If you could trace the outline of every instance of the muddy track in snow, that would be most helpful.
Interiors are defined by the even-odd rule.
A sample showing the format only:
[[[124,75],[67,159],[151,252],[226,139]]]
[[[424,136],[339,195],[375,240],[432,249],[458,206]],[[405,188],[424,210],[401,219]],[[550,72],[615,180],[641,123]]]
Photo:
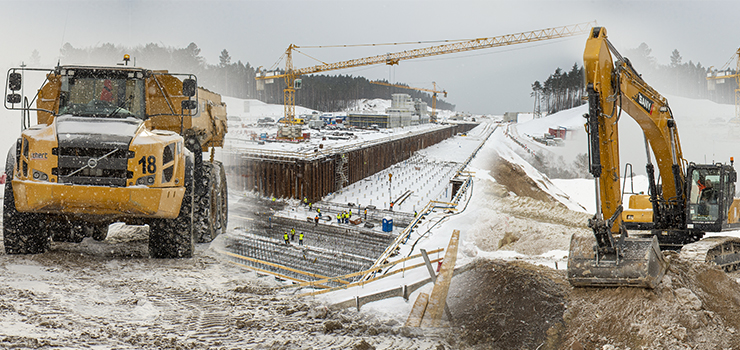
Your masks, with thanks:
[[[220,348],[279,349],[343,349],[369,345],[379,349],[435,349],[439,345],[450,348],[443,338],[413,335],[402,329],[398,321],[372,318],[350,310],[333,312],[306,299],[297,299],[291,290],[274,289],[281,285],[272,277],[258,275],[223,261],[204,244],[198,245],[194,258],[178,260],[157,260],[147,258],[147,244],[142,233],[134,229],[103,242],[87,239],[80,244],[53,243],[50,251],[37,255],[0,255],[0,348],[88,348],[149,349],[177,348],[185,349]]]

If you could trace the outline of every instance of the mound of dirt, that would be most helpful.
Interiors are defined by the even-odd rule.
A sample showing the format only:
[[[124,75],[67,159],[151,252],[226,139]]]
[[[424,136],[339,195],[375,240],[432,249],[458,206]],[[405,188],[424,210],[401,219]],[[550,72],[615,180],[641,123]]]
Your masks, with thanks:
[[[495,178],[497,182],[506,187],[507,190],[514,193],[518,196],[523,196],[535,199],[548,203],[555,203],[560,204],[557,200],[547,193],[541,190],[535,181],[531,179],[521,167],[511,163],[497,155],[493,155],[490,162],[489,168],[491,175]]]
[[[658,288],[653,290],[638,288],[572,288],[565,279],[564,272],[517,261],[511,262],[478,259],[473,266],[453,279],[448,300],[457,337],[454,341],[462,348],[507,349],[717,349],[736,348],[740,342],[740,285],[717,267],[685,260],[671,252],[669,269]]]
[[[459,334],[460,348],[513,349],[535,349],[545,344],[549,329],[559,329],[562,325],[565,308],[566,295],[570,287],[558,271],[522,262],[512,262],[479,259],[472,263],[473,267],[453,278],[447,300],[453,317],[453,325],[460,330],[452,333]]]
[[[737,330],[740,325],[740,285],[721,270],[707,264],[697,264],[671,253],[669,271],[655,290],[635,288],[576,288],[569,293],[567,299],[568,309],[564,315],[566,328],[562,335],[563,349],[592,349],[610,345],[623,349],[661,348],[668,349],[717,349],[736,348],[740,343],[740,335]]]

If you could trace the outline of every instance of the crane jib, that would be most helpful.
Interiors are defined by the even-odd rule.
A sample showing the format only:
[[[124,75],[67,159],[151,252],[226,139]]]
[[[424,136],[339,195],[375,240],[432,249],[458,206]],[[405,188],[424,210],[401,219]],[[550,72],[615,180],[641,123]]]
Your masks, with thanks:
[[[646,96],[643,94],[638,92],[637,96],[635,97],[635,101],[642,107],[650,114],[652,114],[652,106],[654,102]]]

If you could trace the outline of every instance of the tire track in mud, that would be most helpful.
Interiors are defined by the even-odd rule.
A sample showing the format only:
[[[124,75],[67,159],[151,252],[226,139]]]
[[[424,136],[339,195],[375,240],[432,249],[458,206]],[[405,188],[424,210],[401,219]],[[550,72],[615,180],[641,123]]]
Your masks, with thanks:
[[[130,252],[118,245],[114,253],[100,254],[100,246],[70,245],[54,245],[48,253],[36,255],[7,255],[0,253],[0,269],[4,275],[0,282],[0,347],[42,348],[46,347],[77,348],[158,349],[244,348],[255,349],[347,349],[364,342],[378,349],[435,349],[446,342],[438,337],[433,338],[404,334],[398,321],[378,319],[351,310],[316,312],[326,307],[304,299],[296,299],[292,292],[270,290],[279,285],[271,277],[260,277],[220,261],[202,246],[197,249],[194,259],[172,260],[159,260],[140,258],[142,252]],[[143,249],[142,245],[136,243],[131,249]]]

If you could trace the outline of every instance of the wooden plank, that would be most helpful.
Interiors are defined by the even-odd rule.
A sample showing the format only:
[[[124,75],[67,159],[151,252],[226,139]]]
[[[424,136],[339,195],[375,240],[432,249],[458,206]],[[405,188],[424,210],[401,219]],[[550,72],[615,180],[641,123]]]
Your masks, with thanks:
[[[425,263],[422,263],[410,266],[403,269],[393,271],[389,273],[376,277],[370,279],[357,282],[333,288],[320,291],[307,293],[299,295],[297,297],[312,296],[328,293],[339,290],[346,289],[357,286],[361,286],[368,283],[402,272],[420,267],[425,265]],[[437,262],[441,260],[441,258],[439,259],[432,260],[432,262]]]
[[[331,281],[335,279],[345,279],[353,277],[371,272],[375,270],[379,270],[391,266],[396,265],[402,262],[413,259],[418,258],[422,256],[422,254],[417,254],[404,258],[375,267],[371,268],[370,270],[366,270],[329,278],[315,281],[312,283],[325,283]],[[421,264],[403,268],[405,269],[397,270],[393,271],[382,276],[389,276],[399,272],[402,272],[415,267],[421,266]],[[428,252],[428,254],[433,254],[444,250],[440,248],[435,250]],[[441,261],[441,258],[433,260],[433,262]],[[295,287],[302,287],[306,285],[295,285]]]
[[[454,230],[443,261],[440,271],[429,299],[428,306],[421,323],[421,327],[439,327],[442,316],[444,313],[444,309],[451,280],[453,275],[459,244],[459,230]]]
[[[415,302],[404,326],[407,327],[419,327],[421,323],[427,307],[428,303],[429,295],[426,293],[420,293]]]

